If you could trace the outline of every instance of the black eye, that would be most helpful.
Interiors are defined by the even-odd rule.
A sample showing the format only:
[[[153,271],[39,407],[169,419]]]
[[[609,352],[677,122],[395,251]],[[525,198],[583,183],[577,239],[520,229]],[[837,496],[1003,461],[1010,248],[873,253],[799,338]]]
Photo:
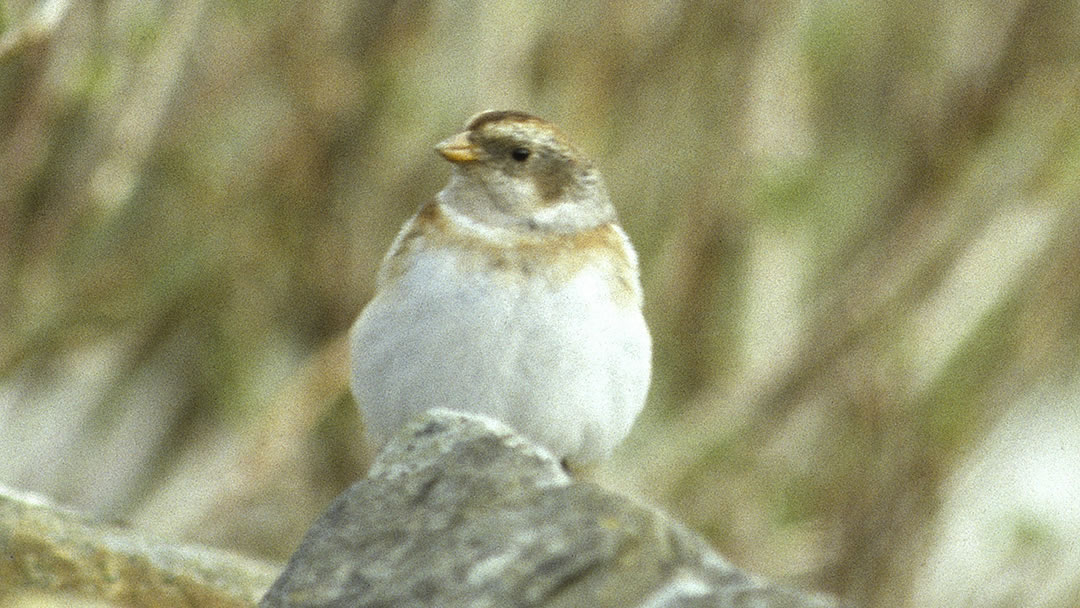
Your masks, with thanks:
[[[512,150],[511,156],[514,160],[519,162],[523,162],[528,159],[531,153],[527,148],[519,147]]]

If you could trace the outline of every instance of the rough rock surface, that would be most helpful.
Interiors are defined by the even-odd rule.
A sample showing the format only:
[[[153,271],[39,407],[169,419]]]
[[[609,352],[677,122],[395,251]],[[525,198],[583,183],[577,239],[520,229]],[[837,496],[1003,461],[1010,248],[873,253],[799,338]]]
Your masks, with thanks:
[[[213,548],[175,544],[124,528],[95,522],[81,514],[61,508],[41,497],[0,486],[0,606],[39,606],[62,605],[174,608],[246,608],[252,606],[275,577],[277,567]]]
[[[380,454],[368,477],[344,492],[314,524],[285,569],[260,603],[262,608],[437,606],[441,607],[566,606],[614,607],[719,606],[791,607],[836,605],[827,599],[765,584],[734,568],[689,531],[662,514],[591,484],[572,482],[554,458],[493,419],[439,410],[426,414],[402,431]]]

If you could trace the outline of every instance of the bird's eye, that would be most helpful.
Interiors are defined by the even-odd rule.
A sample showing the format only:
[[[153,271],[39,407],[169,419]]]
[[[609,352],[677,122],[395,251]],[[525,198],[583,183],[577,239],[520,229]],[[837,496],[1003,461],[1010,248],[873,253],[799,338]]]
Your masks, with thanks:
[[[512,149],[511,156],[516,162],[523,162],[528,159],[531,153],[527,148],[520,147]]]

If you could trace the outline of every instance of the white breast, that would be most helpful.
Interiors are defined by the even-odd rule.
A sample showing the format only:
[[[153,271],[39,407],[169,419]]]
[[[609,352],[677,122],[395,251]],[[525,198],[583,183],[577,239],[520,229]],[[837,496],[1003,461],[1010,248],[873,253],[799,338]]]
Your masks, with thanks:
[[[384,284],[359,317],[351,331],[352,390],[364,414],[365,426],[378,447],[413,416],[430,408],[441,407],[487,415],[499,419],[573,464],[589,464],[605,457],[627,433],[643,405],[650,380],[651,341],[639,306],[612,298],[607,266],[587,264],[570,278],[556,285],[543,276],[521,276],[515,281],[462,260],[460,252],[422,248],[401,275]]]

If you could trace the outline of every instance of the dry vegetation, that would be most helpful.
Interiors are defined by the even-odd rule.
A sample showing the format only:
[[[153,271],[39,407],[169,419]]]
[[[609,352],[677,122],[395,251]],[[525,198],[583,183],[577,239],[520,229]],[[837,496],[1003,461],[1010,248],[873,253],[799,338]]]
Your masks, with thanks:
[[[1024,422],[1028,408],[1064,419],[1061,467],[1080,453],[1078,361],[1080,322],[1080,9],[1075,1],[884,2],[368,2],[22,1],[0,6],[0,481],[166,536],[283,560],[317,512],[364,469],[361,424],[345,391],[342,335],[371,292],[377,262],[400,223],[444,182],[449,170],[430,148],[478,109],[513,106],[556,121],[599,162],[642,260],[649,321],[656,341],[655,380],[646,415],[599,482],[640,495],[706,535],[719,550],[747,569],[874,606],[954,605],[1073,606],[1080,598],[1080,576],[1055,564],[1077,563],[1076,533],[1037,512],[1011,511],[1008,491],[990,498],[1004,515],[988,524],[1009,538],[992,552],[938,561],[954,489],[1004,416]],[[936,570],[971,573],[947,585]]]

